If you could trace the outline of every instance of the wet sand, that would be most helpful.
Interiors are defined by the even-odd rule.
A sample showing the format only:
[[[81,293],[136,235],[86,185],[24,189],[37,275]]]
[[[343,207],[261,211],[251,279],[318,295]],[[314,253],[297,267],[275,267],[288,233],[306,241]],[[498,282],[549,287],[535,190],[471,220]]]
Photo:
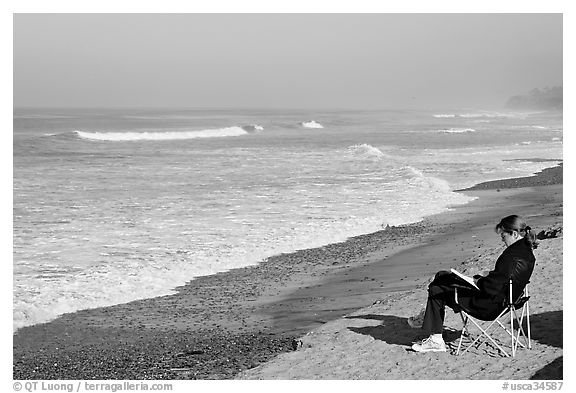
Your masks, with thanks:
[[[534,229],[544,228],[562,221],[562,167],[557,167],[530,178],[530,186],[516,189],[517,179],[506,180],[482,190],[464,191],[480,199],[412,225],[388,228],[375,233],[352,238],[343,243],[272,257],[258,265],[195,279],[179,289],[177,294],[118,305],[66,314],[51,322],[20,329],[13,337],[15,379],[227,379],[274,359],[276,355],[293,352],[294,340],[328,322],[374,303],[394,305],[422,283],[423,278],[448,265],[474,262],[478,255],[500,247],[492,229],[501,216],[517,213],[524,214]]]

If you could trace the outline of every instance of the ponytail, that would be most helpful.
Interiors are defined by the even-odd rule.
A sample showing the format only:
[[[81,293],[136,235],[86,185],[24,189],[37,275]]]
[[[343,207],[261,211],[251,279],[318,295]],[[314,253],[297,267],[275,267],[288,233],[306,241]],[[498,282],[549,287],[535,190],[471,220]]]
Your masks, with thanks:
[[[524,235],[524,240],[531,248],[536,249],[538,246],[538,242],[536,236],[533,232],[530,226],[526,226],[524,229],[525,234]]]

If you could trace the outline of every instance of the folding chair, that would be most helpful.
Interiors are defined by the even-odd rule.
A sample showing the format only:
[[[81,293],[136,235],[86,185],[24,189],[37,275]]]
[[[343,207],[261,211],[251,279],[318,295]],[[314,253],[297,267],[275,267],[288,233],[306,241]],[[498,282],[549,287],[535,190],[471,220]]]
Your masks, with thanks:
[[[458,287],[455,288],[455,302],[459,307],[459,311],[463,324],[456,355],[463,354],[476,344],[476,348],[487,341],[489,341],[499,349],[506,357],[511,356],[501,347],[505,344],[500,340],[490,335],[490,330],[499,326],[510,336],[511,340],[510,346],[512,357],[515,356],[518,345],[524,348],[531,349],[531,345],[530,324],[528,283],[519,297],[513,302],[512,287],[512,279],[509,280],[509,295],[504,304],[504,308],[495,319],[486,319],[473,314],[471,311],[467,310],[458,303]],[[472,335],[468,327],[468,322],[471,322],[482,332],[472,341]],[[466,335],[472,342],[461,352],[462,343]],[[502,322],[507,313],[510,313],[510,330]],[[525,332],[522,324],[525,316],[527,328]],[[517,322],[517,328],[515,333],[514,322]],[[523,337],[525,344],[520,341],[520,336]],[[520,309],[520,316],[517,314]],[[486,327],[481,326],[487,324]]]

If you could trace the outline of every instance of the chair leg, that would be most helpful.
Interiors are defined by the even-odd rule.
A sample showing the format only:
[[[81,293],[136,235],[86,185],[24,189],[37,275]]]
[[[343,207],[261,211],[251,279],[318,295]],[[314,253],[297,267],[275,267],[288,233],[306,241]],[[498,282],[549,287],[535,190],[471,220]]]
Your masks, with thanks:
[[[514,308],[511,308],[510,314],[514,319],[512,319],[512,325],[515,319],[518,325],[516,336],[512,336],[512,341],[513,349],[514,353],[519,344],[523,348],[527,348],[520,340],[520,335],[526,339],[527,337],[522,326],[522,322],[524,321],[524,308],[522,308],[522,313],[519,318]],[[527,340],[527,345],[530,346]]]
[[[462,354],[469,350],[477,342],[484,336],[503,353],[506,357],[510,356],[491,336],[487,333],[489,329],[493,326],[496,321],[496,320],[492,321],[492,323],[485,329],[484,329],[477,323],[472,319],[469,320],[480,330],[482,334],[479,335],[466,348],[462,353]]]
[[[522,346],[523,348],[527,348],[520,341],[520,335],[522,335],[526,341],[529,349],[530,349],[530,345],[528,337],[524,331],[522,323],[523,323],[524,315],[525,310],[522,307],[522,313],[519,319],[518,317],[515,310],[514,311],[514,316],[519,325],[518,332],[516,336],[516,348],[518,344]],[[528,329],[529,329],[529,324],[527,325]]]
[[[527,331],[528,335],[527,336],[527,341],[528,349],[531,349],[531,333],[530,318],[529,301],[526,301],[523,307],[523,310],[525,306],[526,311]],[[524,295],[529,298],[529,285],[527,284],[524,291]]]
[[[514,332],[514,310],[512,306],[508,307],[510,308],[509,313],[510,311],[511,330],[511,345],[512,357],[515,357]]]
[[[528,302],[525,303],[526,311],[527,331],[527,341],[528,349],[531,349],[531,334],[530,317],[529,306]]]
[[[511,332],[510,332],[506,326],[499,321],[497,321],[497,322],[502,329],[510,336],[513,337]],[[526,347],[520,342],[517,343],[524,348]]]
[[[495,322],[506,331],[509,335],[513,334],[501,323],[500,318],[505,314],[507,310],[503,310],[485,329],[484,336],[483,338],[481,334],[478,340],[483,339],[479,341],[477,347],[489,340],[501,351],[508,357],[509,355],[489,336],[487,332],[491,329]],[[479,330],[483,331],[479,325],[475,323]]]
[[[459,341],[456,354],[458,356],[460,353],[460,351],[464,335],[468,333],[467,330],[467,326],[468,318],[466,315],[466,319],[463,315],[463,313],[462,311],[459,313],[463,323],[463,325]]]

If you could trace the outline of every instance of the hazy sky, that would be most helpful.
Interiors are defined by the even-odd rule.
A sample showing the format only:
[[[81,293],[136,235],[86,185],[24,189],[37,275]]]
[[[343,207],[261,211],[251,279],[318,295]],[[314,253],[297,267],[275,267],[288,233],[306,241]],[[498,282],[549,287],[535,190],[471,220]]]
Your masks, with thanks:
[[[421,107],[445,105],[499,107],[512,95],[526,92],[534,87],[562,85],[562,14],[17,14],[14,18],[14,106],[87,107],[204,107],[377,108],[414,106]]]

